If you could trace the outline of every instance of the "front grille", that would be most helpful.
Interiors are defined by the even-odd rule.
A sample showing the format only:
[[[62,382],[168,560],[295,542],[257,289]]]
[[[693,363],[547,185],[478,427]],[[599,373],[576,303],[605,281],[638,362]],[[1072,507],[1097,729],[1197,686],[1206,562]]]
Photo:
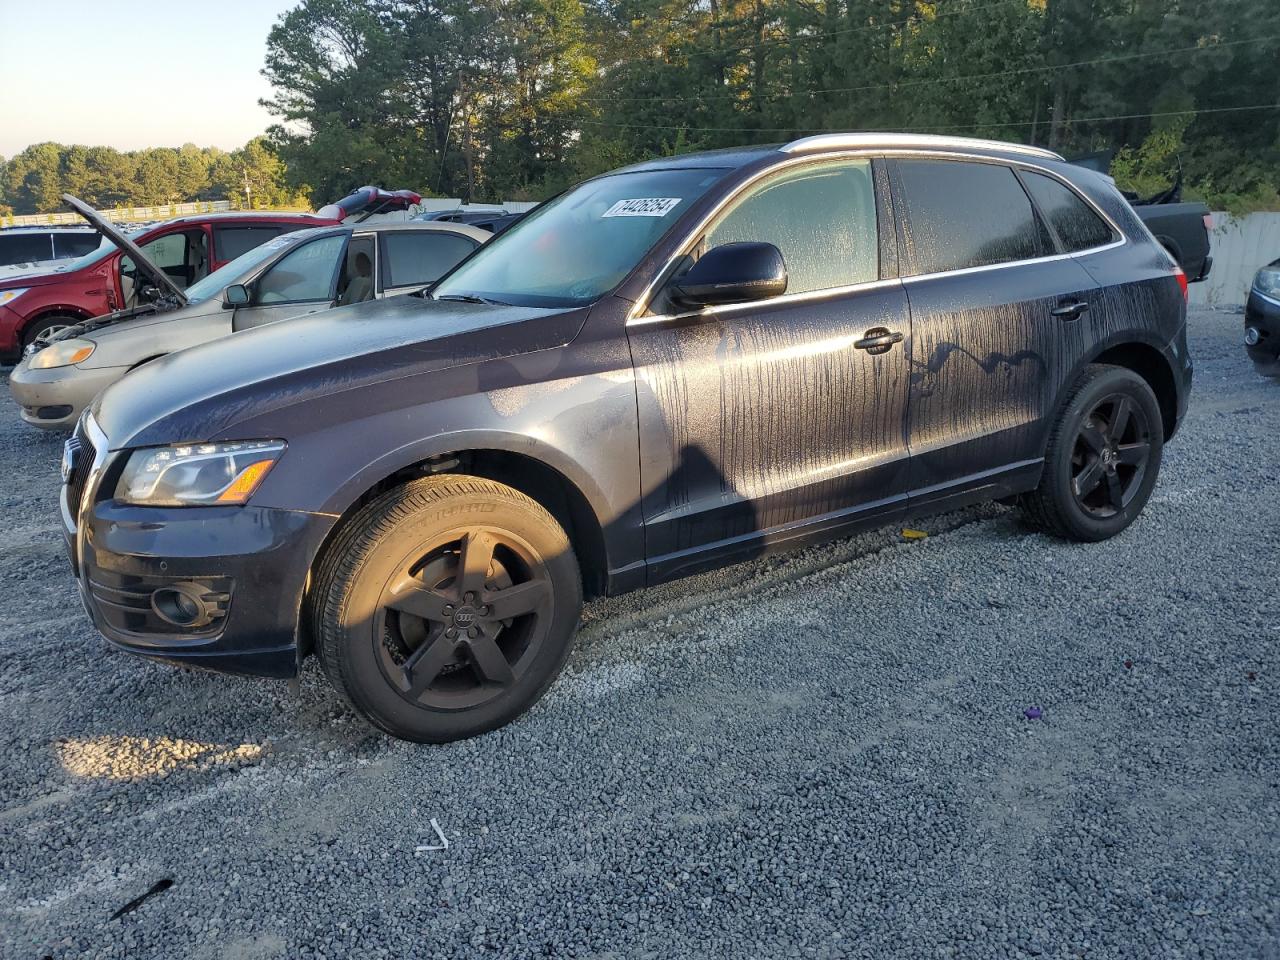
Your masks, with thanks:
[[[209,636],[221,630],[230,604],[233,581],[226,577],[190,577],[184,578],[123,575],[97,568],[93,573],[87,584],[97,610],[106,623],[118,632],[143,635],[152,634],[189,636],[193,638]],[[180,582],[197,587],[212,616],[211,623],[197,628],[183,629],[164,620],[153,610],[151,598],[156,591]]]
[[[66,481],[66,500],[67,510],[72,522],[78,526],[80,503],[85,486],[91,472],[96,453],[93,443],[86,434],[82,424],[78,424],[72,438],[67,441],[66,455],[70,458],[71,469]]]

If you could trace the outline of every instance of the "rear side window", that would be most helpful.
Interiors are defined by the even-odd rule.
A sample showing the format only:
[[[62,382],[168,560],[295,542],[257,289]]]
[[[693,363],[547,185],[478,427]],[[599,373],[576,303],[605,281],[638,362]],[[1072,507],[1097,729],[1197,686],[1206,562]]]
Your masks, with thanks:
[[[214,228],[216,256],[219,261],[230,261],[253,249],[263,243],[281,234],[284,229],[279,226],[229,226]]]
[[[478,244],[473,240],[456,234],[423,230],[383,233],[384,288],[393,288],[411,285],[425,285],[435,281],[473,251]]]
[[[800,293],[877,280],[878,276],[878,253],[876,205],[869,161],[859,160],[809,166],[777,176],[755,188],[710,229],[706,237],[706,250],[731,242],[770,242],[780,249],[788,272],[787,293]]]
[[[54,255],[56,259],[78,258],[91,252],[99,246],[101,239],[96,233],[86,231],[75,233],[61,233],[53,235]]]
[[[7,265],[39,261],[46,261],[52,258],[50,236],[46,233],[15,233],[7,235],[0,235],[0,264]]]
[[[902,160],[897,164],[906,215],[904,229],[911,276],[1035,258],[1050,252],[1052,248],[1027,195],[1011,168],[998,164],[940,160]]]
[[[1043,215],[1057,233],[1065,251],[1074,252],[1108,244],[1113,238],[1113,233],[1109,225],[1104,221],[1072,190],[1052,177],[1023,170],[1024,181]]]

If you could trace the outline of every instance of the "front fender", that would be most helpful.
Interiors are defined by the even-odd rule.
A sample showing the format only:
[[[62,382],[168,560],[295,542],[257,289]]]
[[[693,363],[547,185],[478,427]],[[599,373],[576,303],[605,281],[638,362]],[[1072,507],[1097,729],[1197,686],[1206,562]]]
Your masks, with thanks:
[[[643,528],[640,505],[639,450],[634,375],[624,342],[588,342],[548,351],[438,371],[334,393],[268,413],[240,424],[237,434],[285,438],[289,448],[254,496],[255,505],[342,516],[366,493],[399,472],[430,459],[472,451],[501,451],[529,458],[551,469],[578,490],[602,531],[610,576],[643,563]]]

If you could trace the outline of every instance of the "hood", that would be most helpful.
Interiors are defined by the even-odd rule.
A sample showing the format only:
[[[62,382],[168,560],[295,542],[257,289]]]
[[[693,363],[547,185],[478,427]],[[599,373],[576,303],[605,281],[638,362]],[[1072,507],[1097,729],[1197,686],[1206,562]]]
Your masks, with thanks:
[[[62,265],[60,261],[52,260],[45,260],[19,264],[0,266],[0,284],[4,284],[5,281],[22,279],[28,277],[39,277],[46,276],[60,265]]]
[[[87,204],[70,194],[63,194],[62,199],[82,216],[99,232],[127,254],[142,271],[152,280],[163,296],[171,299],[180,306],[186,306],[187,300],[182,289],[176,285],[170,277],[154,264],[129,237]]]
[[[548,349],[570,342],[584,323],[588,308],[554,309],[428,300],[410,295],[339,308],[254,328],[150,362],[106,390],[92,406],[95,418],[114,448],[228,438],[241,421],[312,399],[451,367]]]
[[[29,287],[55,283],[62,281],[68,271],[69,265],[76,262],[75,260],[65,260],[61,261],[47,261],[35,264],[16,265],[0,268],[0,289],[19,287]]]
[[[157,313],[167,314],[160,319],[173,319],[166,315],[176,307],[162,307],[154,302],[116,311],[73,324],[63,328],[48,337],[34,340],[23,349],[23,356],[30,356],[57,341],[79,337],[128,319],[137,319],[154,318]]]

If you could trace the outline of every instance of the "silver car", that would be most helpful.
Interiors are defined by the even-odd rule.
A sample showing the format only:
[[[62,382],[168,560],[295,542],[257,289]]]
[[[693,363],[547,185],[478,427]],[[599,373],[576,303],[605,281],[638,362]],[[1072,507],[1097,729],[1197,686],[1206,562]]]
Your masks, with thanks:
[[[26,423],[49,429],[70,429],[97,394],[133,369],[153,359],[251,327],[345,305],[424,289],[493,236],[489,232],[463,224],[426,222],[382,222],[313,228],[282,235],[255,248],[182,291],[126,237],[106,222],[98,228],[129,254],[155,284],[149,304],[96,318],[60,331],[54,338],[33,344],[9,377],[10,389]]]

